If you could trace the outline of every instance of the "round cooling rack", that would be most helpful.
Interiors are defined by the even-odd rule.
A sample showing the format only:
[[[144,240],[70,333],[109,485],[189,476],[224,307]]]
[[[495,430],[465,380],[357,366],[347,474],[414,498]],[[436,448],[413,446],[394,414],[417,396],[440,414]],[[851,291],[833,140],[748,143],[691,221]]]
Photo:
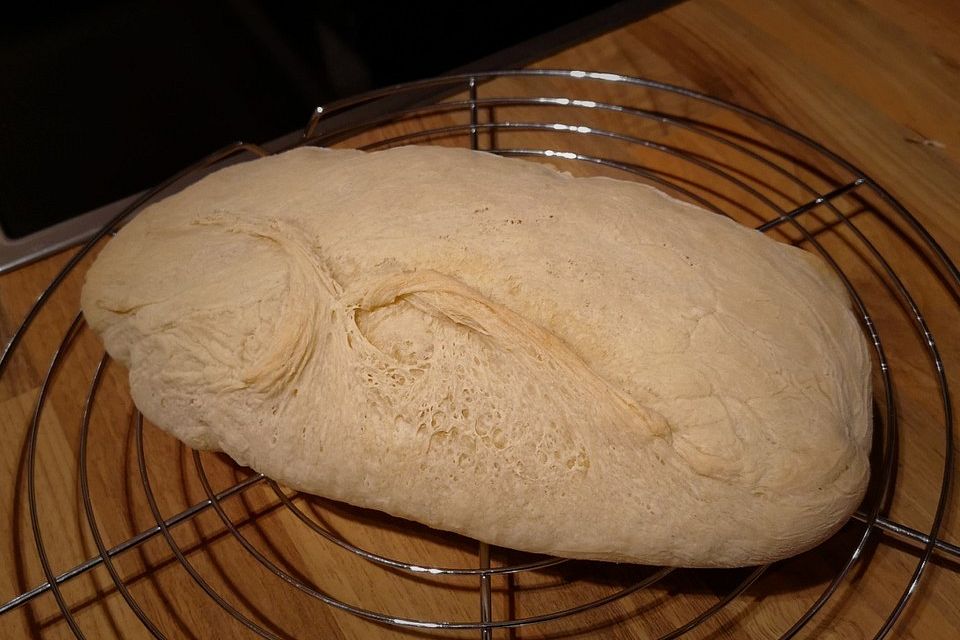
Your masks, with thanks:
[[[846,284],[873,350],[875,419],[871,488],[860,510],[834,538],[811,552],[775,565],[726,571],[678,570],[533,557],[480,544],[366,511],[294,493],[217,455],[189,451],[145,422],[131,404],[122,367],[109,361],[62,283],[80,281],[92,257],[114,231],[149,203],[176,191],[216,168],[269,153],[256,145],[237,143],[196,164],[141,197],[75,254],[44,290],[0,356],[0,375],[13,384],[35,362],[45,362],[38,391],[23,402],[25,422],[23,502],[32,534],[17,540],[25,554],[35,551],[46,581],[0,606],[1,616],[51,591],[59,610],[48,617],[65,623],[77,638],[99,637],[98,622],[83,614],[92,602],[77,598],[70,586],[98,575],[97,594],[119,594],[113,615],[138,619],[145,638],[195,637],[192,620],[214,618],[225,637],[363,637],[367,634],[421,637],[554,637],[569,633],[636,633],[640,637],[673,638],[737,626],[742,636],[777,638],[844,633],[843,612],[867,596],[872,567],[879,562],[899,564],[902,577],[888,602],[872,602],[876,625],[859,636],[885,638],[905,612],[933,560],[954,572],[960,565],[960,548],[940,539],[953,469],[953,407],[941,345],[944,328],[959,325],[960,273],[932,236],[892,195],[854,165],[787,127],[743,108],[679,87],[611,74],[564,70],[527,70],[445,77],[397,86],[317,108],[297,144],[377,149],[409,143],[463,146],[552,164],[577,175],[602,175],[644,182],[822,256]],[[889,515],[921,486],[935,499],[922,507],[934,516],[918,531]],[[905,473],[903,464],[919,434],[939,444],[937,468]],[[78,523],[65,523],[46,506],[50,493],[75,491],[84,516]],[[43,344],[31,337],[36,325],[65,325],[59,344]],[[73,459],[52,454],[52,443],[68,443]]]

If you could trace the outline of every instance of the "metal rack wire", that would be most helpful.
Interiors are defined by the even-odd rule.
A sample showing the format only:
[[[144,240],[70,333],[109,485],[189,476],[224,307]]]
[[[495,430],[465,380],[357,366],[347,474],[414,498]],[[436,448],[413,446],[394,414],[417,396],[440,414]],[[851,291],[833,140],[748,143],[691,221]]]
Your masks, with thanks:
[[[818,251],[844,281],[875,351],[878,417],[873,490],[854,519],[864,525],[841,565],[816,599],[778,637],[791,639],[818,615],[882,531],[914,544],[918,555],[912,574],[874,637],[885,638],[906,608],[934,553],[960,559],[960,548],[938,538],[947,505],[947,492],[953,472],[953,408],[938,342],[913,293],[878,243],[855,221],[857,210],[869,207],[912,232],[929,269],[960,299],[960,272],[924,227],[882,187],[850,163],[797,132],[754,112],[686,89],[632,77],[570,70],[525,70],[444,77],[384,89],[316,109],[298,144],[344,144],[369,149],[423,142],[470,145],[504,155],[551,161],[569,168],[646,181],[721,214],[748,221],[759,230]],[[495,611],[491,602],[491,577],[554,569],[567,561],[553,558],[491,567],[489,547],[479,543],[477,567],[458,568],[398,560],[356,546],[307,515],[279,485],[257,473],[216,492],[199,453],[193,452],[193,464],[207,498],[174,515],[164,515],[150,478],[142,415],[131,426],[136,441],[137,471],[155,525],[108,549],[97,517],[89,482],[90,418],[109,357],[102,355],[83,400],[79,445],[79,480],[86,522],[99,553],[66,572],[55,574],[47,555],[49,532],[42,529],[37,496],[38,453],[41,426],[49,392],[84,322],[78,313],[51,358],[35,402],[27,441],[27,494],[36,551],[47,582],[0,605],[0,616],[50,591],[75,637],[86,637],[61,591],[61,585],[103,564],[119,593],[150,635],[161,639],[168,636],[131,593],[113,559],[155,538],[163,538],[176,560],[211,600],[203,605],[220,607],[249,632],[264,638],[284,637],[245,614],[207,581],[172,535],[174,528],[212,510],[237,544],[276,579],[278,587],[300,591],[318,602],[380,624],[409,629],[475,630],[486,639],[496,630],[549,622],[601,607],[655,585],[675,570],[655,567],[631,585],[600,598],[542,614],[517,618]],[[255,486],[268,486],[280,504],[325,541],[378,567],[403,574],[477,580],[480,616],[473,620],[428,619],[399,615],[344,601],[289,571],[265,555],[228,514],[223,503]],[[892,298],[906,314],[926,351],[943,418],[943,463],[933,521],[923,532],[884,517],[888,502],[895,489],[896,442],[900,436],[892,372],[897,366],[885,349],[883,325],[872,315],[874,290],[849,276],[850,255],[830,246],[828,234],[843,232]],[[237,143],[208,157],[155,188],[116,217],[71,258],[38,299],[0,356],[1,376],[35,318],[92,249],[148,203],[226,163],[268,153],[256,145]],[[712,618],[777,567],[750,568],[717,602],[659,637],[677,638]],[[604,102],[606,87],[628,88],[629,101]],[[535,109],[536,119],[523,118]]]

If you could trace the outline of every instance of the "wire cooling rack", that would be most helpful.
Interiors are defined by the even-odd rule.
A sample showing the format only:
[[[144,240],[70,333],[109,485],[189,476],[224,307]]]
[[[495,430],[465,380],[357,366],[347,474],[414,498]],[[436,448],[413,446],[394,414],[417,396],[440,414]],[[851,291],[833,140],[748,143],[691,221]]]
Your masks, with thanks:
[[[572,172],[640,180],[821,255],[845,282],[874,351],[876,421],[871,490],[834,549],[831,574],[799,615],[786,617],[767,637],[793,638],[819,615],[830,626],[828,603],[856,571],[871,562],[871,545],[898,540],[916,562],[873,636],[886,637],[907,607],[935,553],[955,569],[960,548],[939,538],[953,469],[953,411],[944,362],[930,319],[956,316],[960,290],[960,273],[927,230],[893,196],[855,166],[793,130],[746,109],[676,86],[611,74],[563,70],[525,70],[446,77],[391,87],[317,109],[297,143],[370,149],[416,143],[460,145],[554,164]],[[489,639],[502,630],[544,624],[600,609],[663,585],[672,576],[697,572],[642,567],[605,594],[531,615],[495,609],[491,581],[530,574],[561,575],[579,563],[552,558],[520,558],[475,542],[475,566],[438,566],[430,556],[411,563],[362,548],[304,507],[301,499],[263,476],[238,470],[235,483],[217,489],[208,474],[212,454],[189,453],[205,498],[170,516],[145,442],[149,429],[138,412],[118,429],[132,438],[136,462],[128,472],[137,480],[153,524],[121,542],[107,545],[116,534],[103,529],[89,463],[94,415],[101,405],[129,401],[103,389],[109,358],[100,351],[82,387],[62,393],[75,402],[80,417],[76,442],[79,489],[87,528],[98,553],[69,570],[56,573],[49,559],[50,549],[65,533],[44,528],[39,476],[53,463],[43,458],[44,416],[58,387],[69,386],[71,360],[83,360],[75,343],[86,330],[78,312],[58,345],[49,345],[48,368],[34,400],[25,448],[26,494],[35,549],[47,581],[0,606],[1,616],[50,591],[75,637],[88,637],[63,592],[65,584],[101,565],[147,634],[161,639],[179,634],[141,603],[118,564],[119,558],[155,539],[163,540],[174,559],[206,596],[193,606],[223,609],[237,627],[225,634],[281,638],[289,635],[214,585],[173,533],[202,514],[216,513],[236,552],[253,558],[277,594],[299,592],[317,607],[331,607],[371,621],[373,630],[393,628],[419,634],[469,631]],[[458,588],[472,584],[479,601],[474,619],[440,618],[369,607],[360,600],[337,596],[296,568],[292,559],[273,557],[248,530],[256,515],[242,520],[231,514],[228,503],[258,487],[269,491],[277,505],[331,549],[353,554],[369,572],[389,572],[403,580],[454,581]],[[931,479],[937,503],[928,507],[935,517],[922,532],[885,516],[900,487],[896,472],[903,440],[901,398],[920,391],[899,391],[894,382],[907,361],[926,385],[920,402],[936,411],[943,465]],[[140,208],[224,165],[269,153],[256,145],[237,143],[208,157],[149,192],[104,227],[66,265],[42,293],[0,356],[0,376],[6,375],[31,324],[56,297],[60,284],[90,261],[86,257]],[[775,565],[745,569],[729,582],[713,603],[678,623],[658,627],[651,637],[677,638],[716,618],[749,592],[760,590],[781,568]],[[951,305],[924,313],[905,271],[907,262],[943,288]],[[917,337],[910,352],[900,345],[905,331]],[[899,336],[897,349],[889,350],[891,334]],[[603,565],[589,565],[590,571],[605,572]]]

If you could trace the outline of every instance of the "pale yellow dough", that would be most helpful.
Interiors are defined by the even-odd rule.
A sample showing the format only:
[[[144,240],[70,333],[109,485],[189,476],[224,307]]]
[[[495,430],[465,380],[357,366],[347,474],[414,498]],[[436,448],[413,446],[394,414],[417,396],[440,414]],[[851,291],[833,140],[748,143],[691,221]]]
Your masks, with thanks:
[[[303,148],[222,170],[143,211],[106,246],[87,274],[81,308],[111,355],[128,366],[133,399],[148,419],[194,448],[220,450],[287,486],[389,513],[505,547],[570,557],[682,566],[736,566],[768,562],[807,550],[833,533],[860,503],[867,482],[871,426],[870,357],[845,289],[818,258],[645,186],[606,178],[575,178],[535,163],[464,150],[418,146],[371,153]]]

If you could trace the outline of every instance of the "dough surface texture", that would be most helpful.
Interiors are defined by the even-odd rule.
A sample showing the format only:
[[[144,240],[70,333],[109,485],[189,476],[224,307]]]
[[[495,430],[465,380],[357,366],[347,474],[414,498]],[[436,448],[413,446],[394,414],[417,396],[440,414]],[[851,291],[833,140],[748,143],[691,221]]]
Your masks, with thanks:
[[[132,399],[148,419],[195,449],[218,450],[289,487],[381,511],[506,547],[568,557],[694,567],[742,566],[769,562],[810,549],[834,533],[858,506],[868,481],[871,431],[870,356],[844,286],[819,258],[639,184],[605,178],[575,178],[544,165],[459,149],[419,146],[372,152],[304,148],[226,168],[141,212],[106,245],[88,272],[80,305],[111,355],[128,367]]]

